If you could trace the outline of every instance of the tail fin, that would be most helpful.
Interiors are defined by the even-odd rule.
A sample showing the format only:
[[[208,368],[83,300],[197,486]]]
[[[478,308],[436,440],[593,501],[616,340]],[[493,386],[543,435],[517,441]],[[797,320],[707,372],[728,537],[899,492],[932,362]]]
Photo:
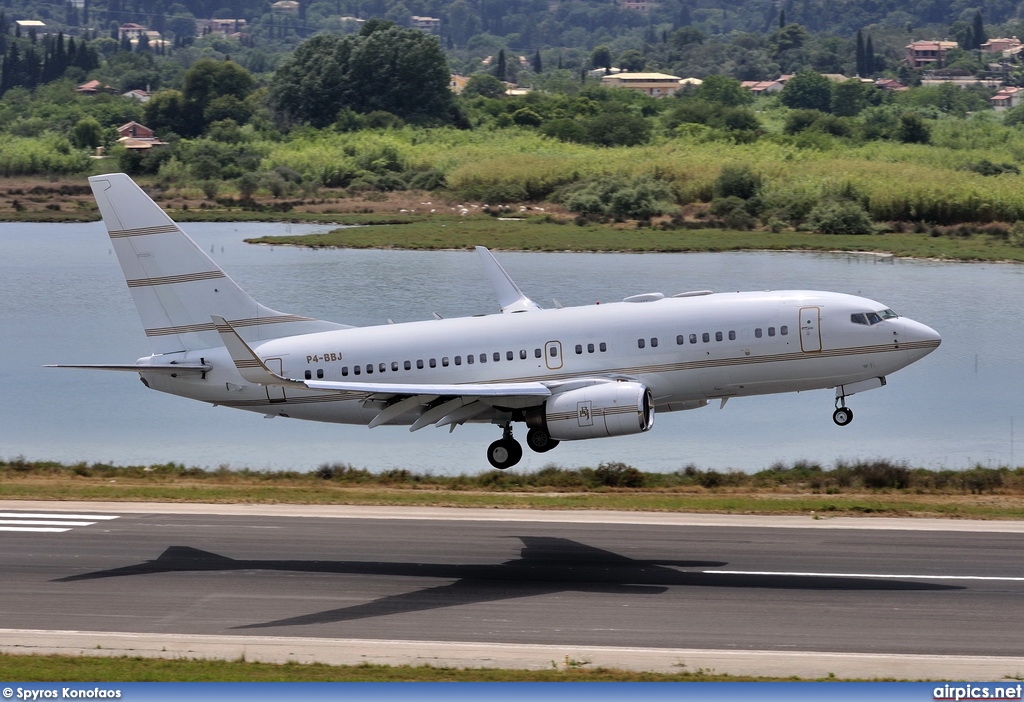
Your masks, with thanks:
[[[259,304],[246,293],[175,224],[151,198],[124,173],[90,176],[89,181],[154,354],[165,354],[219,346],[221,341],[210,315],[225,317],[245,340],[251,342],[293,335],[338,329],[345,325],[276,312]]]

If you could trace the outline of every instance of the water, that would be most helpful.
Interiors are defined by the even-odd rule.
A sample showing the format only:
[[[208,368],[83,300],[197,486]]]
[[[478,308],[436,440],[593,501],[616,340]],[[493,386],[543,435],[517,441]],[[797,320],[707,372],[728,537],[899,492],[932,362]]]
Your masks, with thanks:
[[[1024,376],[1017,364],[1024,337],[1015,299],[1024,280],[1024,267],[1006,264],[963,264],[894,260],[865,255],[781,253],[666,254],[566,254],[498,253],[499,260],[529,296],[548,307],[553,297],[566,306],[616,300],[635,293],[810,288],[862,294],[939,330],[943,346],[922,361],[889,377],[889,386],[850,398],[857,419],[844,429],[832,424],[833,391],[734,399],[725,407],[659,415],[651,432],[630,437],[565,443],[549,454],[526,453],[520,468],[535,469],[552,462],[569,468],[618,460],[649,471],[672,471],[690,464],[703,468],[753,470],[806,458],[830,467],[836,460],[883,458],[931,468],[1018,464],[1014,426],[1024,436]],[[412,434],[404,427],[368,428],[287,420],[207,405],[146,390],[134,374],[42,368],[47,363],[131,362],[150,352],[102,224],[36,224],[0,223],[0,389],[0,457],[141,464],[175,461],[190,465],[309,470],[323,463],[342,462],[377,470],[395,467],[438,473],[474,473],[489,469],[483,449],[500,434],[494,426],[462,426],[453,433],[431,427]],[[317,231],[321,225],[269,224],[189,224],[186,229],[251,295],[275,309],[359,325],[498,311],[474,252],[326,251],[244,245],[245,236]]]

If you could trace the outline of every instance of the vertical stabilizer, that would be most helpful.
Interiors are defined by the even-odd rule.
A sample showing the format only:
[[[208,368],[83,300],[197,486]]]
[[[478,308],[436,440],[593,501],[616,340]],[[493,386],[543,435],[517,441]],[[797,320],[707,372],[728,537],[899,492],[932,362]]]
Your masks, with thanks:
[[[164,354],[219,346],[221,341],[210,315],[224,316],[247,342],[342,328],[343,325],[277,312],[259,304],[246,293],[170,219],[158,205],[126,174],[108,174],[89,177],[90,184],[154,354]]]

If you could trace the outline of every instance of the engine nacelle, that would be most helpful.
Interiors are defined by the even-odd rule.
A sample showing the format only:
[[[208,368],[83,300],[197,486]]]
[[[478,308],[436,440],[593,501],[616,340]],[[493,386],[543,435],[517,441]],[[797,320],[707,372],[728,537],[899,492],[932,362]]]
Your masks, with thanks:
[[[650,390],[644,385],[634,382],[612,382],[593,385],[556,394],[547,400],[543,406],[526,410],[526,421],[528,426],[545,430],[554,440],[578,440],[635,434],[649,430],[653,426],[654,410]]]

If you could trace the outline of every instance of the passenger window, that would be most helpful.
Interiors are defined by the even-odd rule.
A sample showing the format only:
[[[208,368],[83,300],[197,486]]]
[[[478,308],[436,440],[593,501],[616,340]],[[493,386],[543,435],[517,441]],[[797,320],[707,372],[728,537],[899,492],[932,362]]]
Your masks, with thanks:
[[[651,338],[650,342],[651,344],[652,349],[653,348],[658,346],[658,339],[656,338]]]
[[[607,346],[605,342],[601,342],[599,345],[599,349],[602,353],[607,351]]]
[[[520,359],[525,360],[527,357],[527,353],[525,349],[521,349],[519,353],[520,355]]]
[[[461,366],[462,364],[462,358],[459,354],[454,357],[454,362],[456,366]]]
[[[475,360],[475,356],[472,354],[468,354],[466,359],[467,363],[467,364],[471,365],[474,364]]]
[[[692,345],[697,343],[697,335],[695,334],[690,334],[689,337],[689,341]]]
[[[780,334],[784,336],[784,335],[788,335],[788,325],[784,325],[780,327]]]
[[[736,340],[736,333],[734,330],[730,330],[728,334],[728,337],[730,341],[732,341]]]
[[[373,372],[373,364],[367,364],[366,367],[366,373],[368,374],[372,374]]]
[[[361,374],[361,367],[357,365],[353,367],[353,371],[356,376],[357,374],[357,376]],[[323,377],[319,375],[320,372],[318,371],[318,377]]]
[[[575,347],[575,352],[578,356],[579,355],[583,353],[583,348],[581,344],[576,344]]]
[[[702,340],[705,344],[710,342],[710,333],[706,332],[702,334]]]
[[[396,360],[391,363],[391,370],[397,372],[399,369],[399,364]]]
[[[442,357],[441,362],[443,367],[448,367],[450,363],[450,361],[449,357]]]
[[[417,369],[423,369],[424,367],[424,363],[422,359],[417,359],[416,364]]]
[[[493,353],[492,357],[494,362],[498,362],[501,360],[501,356],[500,352],[493,352]]]
[[[429,367],[431,368],[435,368],[437,364],[437,362],[435,358],[430,358],[429,361]]]
[[[317,369],[317,370],[316,374],[318,379],[323,379],[324,377],[324,370],[322,369]]]
[[[755,338],[762,338],[763,332],[764,331],[760,328],[755,328]]]
[[[341,368],[341,375],[346,378],[349,374],[349,368],[346,366]]]
[[[558,346],[557,346],[553,344],[550,348],[549,351],[549,355],[552,357],[557,357],[558,355]]]
[[[723,339],[723,332],[719,331],[715,333],[715,337],[716,341],[721,342]]]
[[[683,345],[685,340],[685,339],[684,335],[680,334],[676,336],[676,341],[677,345]]]
[[[487,355],[486,353],[482,353],[479,355],[479,359],[481,363],[486,363],[487,361]]]
[[[540,348],[536,348],[534,354],[536,359],[537,357],[538,359],[542,357],[542,352]]]
[[[774,327],[769,327],[768,330],[768,336],[770,337],[774,337],[776,333],[776,331]]]
[[[411,370],[411,361],[407,360],[405,360],[403,366],[405,370]]]
[[[642,349],[645,348],[646,342],[645,344],[645,340],[641,338],[637,342],[638,348]]]
[[[306,370],[304,374],[304,379],[308,380],[312,379],[312,373],[310,370]],[[343,375],[345,374],[343,368]]]
[[[587,347],[588,353],[594,353],[595,349],[595,347],[593,343],[589,343]]]
[[[510,350],[506,352],[506,360],[510,361],[514,360],[514,352]]]

